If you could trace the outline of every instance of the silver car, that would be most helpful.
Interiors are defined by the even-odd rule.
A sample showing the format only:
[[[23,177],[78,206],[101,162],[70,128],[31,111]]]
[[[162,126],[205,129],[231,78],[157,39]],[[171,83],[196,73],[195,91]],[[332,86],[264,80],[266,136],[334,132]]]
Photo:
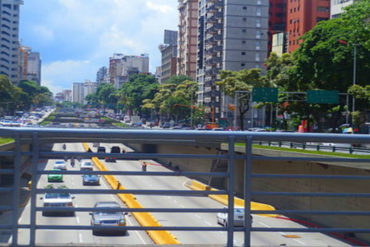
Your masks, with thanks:
[[[127,213],[118,212],[110,211],[96,211],[92,213],[90,213],[91,217],[91,226],[125,226],[127,225],[125,215],[127,215]],[[112,229],[93,229],[93,235],[95,235],[99,233],[115,233],[126,234],[127,230],[118,229],[114,229],[110,228]],[[120,208],[119,204],[113,201],[110,201],[106,202],[100,202],[96,203],[94,207],[97,208]]]
[[[234,210],[234,226],[244,226],[244,208],[240,207],[235,207]],[[227,225],[228,227],[228,214],[227,212],[225,213],[221,212],[217,214],[217,223],[222,225],[226,227]],[[252,223],[252,216],[250,216],[251,221]]]

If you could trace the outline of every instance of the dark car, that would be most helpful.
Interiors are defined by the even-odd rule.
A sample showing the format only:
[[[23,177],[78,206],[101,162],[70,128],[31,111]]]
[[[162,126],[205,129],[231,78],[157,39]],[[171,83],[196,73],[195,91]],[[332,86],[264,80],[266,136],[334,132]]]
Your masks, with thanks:
[[[119,146],[112,146],[111,149],[110,153],[118,153],[118,155],[121,151]],[[105,157],[105,161],[108,162],[116,162],[116,159],[118,158],[114,157]]]
[[[86,174],[82,176],[83,181],[83,185],[100,185],[100,176],[92,174]]]

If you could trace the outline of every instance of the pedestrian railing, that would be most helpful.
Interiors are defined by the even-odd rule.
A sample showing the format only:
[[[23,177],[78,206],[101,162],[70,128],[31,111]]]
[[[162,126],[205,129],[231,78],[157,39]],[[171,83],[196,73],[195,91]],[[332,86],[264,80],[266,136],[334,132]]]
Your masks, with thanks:
[[[274,227],[268,228],[252,227],[250,214],[270,214],[272,211],[252,210],[250,206],[252,198],[259,196],[316,197],[345,198],[349,197],[370,198],[370,193],[346,192],[335,193],[331,192],[286,192],[256,191],[252,190],[253,179],[259,178],[278,179],[350,179],[356,181],[370,180],[370,176],[342,175],[290,174],[252,173],[252,162],[262,160],[279,162],[283,160],[296,161],[368,163],[370,159],[330,157],[302,157],[260,156],[252,154],[253,142],[295,143],[320,142],[370,144],[370,135],[308,134],[284,133],[238,132],[181,131],[149,130],[112,130],[90,129],[0,128],[0,136],[15,138],[15,151],[0,151],[0,157],[14,157],[14,167],[0,170],[1,176],[14,176],[13,186],[0,187],[0,192],[13,192],[12,206],[0,206],[1,211],[12,211],[12,224],[0,224],[0,231],[11,231],[11,246],[19,246],[18,229],[29,229],[30,239],[28,246],[36,246],[36,231],[45,229],[66,230],[90,230],[95,228],[89,225],[37,225],[36,220],[36,212],[50,209],[43,207],[37,207],[36,202],[37,195],[48,192],[67,192],[75,194],[125,194],[171,196],[205,196],[215,194],[228,194],[228,208],[119,208],[123,212],[162,212],[193,213],[198,212],[207,213],[228,212],[228,222],[234,222],[234,198],[235,168],[237,160],[244,160],[244,184],[239,186],[244,186],[245,214],[244,227],[236,227],[231,223],[224,227],[200,226],[164,226],[160,227],[146,226],[119,226],[118,228],[129,230],[172,231],[227,231],[227,246],[233,246],[234,238],[234,231],[244,231],[244,246],[251,246],[251,232],[286,232],[359,233],[370,233],[370,228],[344,228],[340,227],[326,228],[309,227],[305,228],[288,228]],[[109,189],[105,190],[87,189],[46,189],[37,187],[37,181],[39,177],[51,173],[70,175],[88,174],[109,175],[142,176],[182,176],[225,177],[227,181],[227,188],[220,190],[191,191],[185,190],[141,190],[137,189],[123,190]],[[39,170],[37,165],[41,159],[62,159],[67,156],[76,158],[113,157],[131,159],[194,159],[223,160],[227,161],[228,167],[226,172],[202,172],[177,170],[173,172],[128,171],[57,171]],[[228,142],[228,153],[219,152],[212,154],[155,153],[133,153],[110,154],[87,152],[74,152],[50,151],[40,148],[45,144],[76,142],[83,142],[92,143],[123,143],[190,145],[196,146],[200,145],[214,147]],[[31,156],[32,164],[29,169],[33,179],[30,191],[30,224],[19,224],[20,171],[22,166],[22,156]],[[333,211],[303,210],[277,210],[273,213],[289,215],[294,214],[332,215],[369,216],[370,211]],[[75,208],[57,207],[52,210],[69,211],[80,211],[91,212],[97,209],[83,207]],[[235,144],[245,143],[245,152],[241,153],[235,152]],[[31,145],[29,152],[22,149],[22,145]],[[111,226],[102,226],[99,228],[115,228]],[[106,208],[102,210],[113,210]]]

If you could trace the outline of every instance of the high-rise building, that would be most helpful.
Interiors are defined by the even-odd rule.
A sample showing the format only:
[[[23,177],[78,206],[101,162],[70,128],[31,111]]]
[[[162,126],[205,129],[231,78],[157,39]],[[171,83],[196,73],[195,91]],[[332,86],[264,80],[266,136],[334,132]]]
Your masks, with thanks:
[[[134,74],[143,73],[149,73],[149,54],[142,54],[139,56],[129,56],[121,54],[114,54],[110,59],[109,68],[109,72],[110,82],[115,88],[119,89],[123,83],[127,82],[130,76]]]
[[[343,12],[343,8],[344,8],[352,4],[358,0],[331,0],[330,3],[330,18],[335,18],[340,16]]]
[[[82,83],[76,82],[77,83],[73,83],[73,99],[72,97],[73,102],[82,104],[86,104],[88,102],[84,99],[87,95],[95,93],[97,88],[97,84],[96,82],[86,81]]]
[[[104,66],[100,68],[97,73],[96,80],[96,81],[98,84],[107,82],[108,72],[108,71],[107,67]]]
[[[287,31],[288,52],[292,52],[296,50],[299,46],[302,41],[298,39],[305,33],[310,30],[319,22],[323,20],[328,20],[330,16],[330,0],[307,0],[293,1],[289,0],[287,3],[287,24],[286,33]]]
[[[162,74],[161,67],[162,66],[157,66],[156,68],[155,75],[156,79],[160,82],[160,78]]]
[[[20,6],[24,2],[21,0],[0,0],[0,33],[1,37],[0,42],[0,74],[7,75],[12,82],[18,82],[19,68],[18,62],[19,50],[19,26]]]
[[[286,0],[269,0],[269,15],[268,13],[269,18],[268,27],[269,27],[268,32],[268,52],[270,53],[272,50],[273,35],[278,33],[282,33],[285,32],[286,24]]]
[[[178,45],[178,54],[177,75],[186,75],[194,79],[196,78],[197,48],[197,34],[198,12],[198,4],[199,0],[179,0],[179,22]]]
[[[96,93],[97,88],[97,84],[96,82],[86,81],[83,84],[83,103],[85,104],[88,102],[84,99],[90,94],[92,94]]]
[[[84,96],[84,83],[76,82],[74,83],[73,84],[73,95],[72,99],[74,103],[78,103],[83,104]]]
[[[39,85],[41,85],[41,62],[40,53],[36,52],[32,52],[31,47],[22,46],[19,48],[18,63],[18,72],[17,81],[26,80],[34,81],[35,82]]]
[[[159,49],[161,53],[161,72],[160,83],[165,81],[171,77],[171,76],[176,75],[177,69],[177,31],[175,31],[165,30],[164,40],[164,44],[160,45]]]
[[[27,79],[38,83],[38,85],[41,85],[41,62],[40,53],[36,52],[29,52],[28,56],[27,71]]]
[[[178,39],[178,31],[168,30],[164,30],[164,44],[173,45],[177,45]]]
[[[268,28],[268,0],[255,0],[251,1],[239,0],[200,0],[198,43],[197,80],[199,85],[198,98],[198,103],[204,106],[209,119],[216,122],[221,119],[228,119],[232,118],[232,114],[228,109],[228,104],[232,104],[233,100],[221,94],[219,87],[216,84],[220,70],[226,70],[239,71],[243,69],[262,68],[267,56]]]

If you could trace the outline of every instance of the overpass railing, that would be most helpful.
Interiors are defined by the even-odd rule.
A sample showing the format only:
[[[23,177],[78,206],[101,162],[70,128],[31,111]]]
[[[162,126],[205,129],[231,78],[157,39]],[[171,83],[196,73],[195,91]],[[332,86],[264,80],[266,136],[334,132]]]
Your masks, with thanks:
[[[89,230],[99,228],[115,228],[106,226],[95,227],[88,225],[37,225],[36,220],[36,212],[49,209],[36,206],[36,199],[38,194],[49,192],[67,192],[77,194],[127,194],[169,196],[205,196],[213,194],[228,194],[228,205],[227,209],[211,208],[122,208],[118,210],[125,212],[174,212],[181,213],[198,212],[207,213],[228,212],[228,222],[234,222],[235,169],[236,161],[240,160],[244,161],[244,189],[245,221],[243,227],[236,227],[231,223],[224,227],[196,226],[164,226],[160,227],[150,226],[124,226],[116,227],[128,230],[175,231],[227,231],[227,246],[233,246],[235,230],[244,232],[244,246],[251,246],[251,232],[291,232],[352,233],[370,233],[370,228],[345,228],[341,227],[327,228],[308,227],[304,228],[288,228],[274,227],[268,228],[252,227],[250,214],[270,214],[272,211],[252,210],[250,206],[252,198],[257,196],[316,197],[345,198],[370,198],[370,193],[344,192],[298,192],[256,191],[252,189],[253,179],[260,178],[277,179],[281,178],[290,179],[349,179],[354,181],[369,180],[370,176],[340,175],[252,173],[253,161],[283,161],[347,162],[362,164],[370,162],[370,158],[330,157],[308,157],[295,155],[291,157],[273,156],[258,156],[253,154],[252,142],[318,142],[370,144],[370,135],[312,134],[286,133],[237,132],[227,132],[156,130],[115,130],[85,129],[7,128],[0,128],[0,137],[15,138],[15,151],[0,151],[0,157],[12,157],[14,161],[14,167],[0,170],[0,176],[13,176],[14,180],[11,186],[0,187],[0,192],[13,192],[12,206],[0,206],[0,211],[12,211],[12,224],[0,224],[0,231],[11,231],[11,246],[20,246],[18,239],[18,229],[29,229],[30,239],[28,246],[35,246],[37,230],[48,229],[65,230],[70,229]],[[87,189],[43,189],[37,187],[37,182],[32,183],[30,191],[30,224],[19,224],[21,163],[22,156],[28,156],[33,160],[29,170],[35,182],[43,175],[54,173],[69,175],[95,174],[102,175],[149,176],[210,176],[223,177],[227,179],[227,188],[222,190],[189,191],[185,190],[144,190],[134,189],[130,190],[110,189],[105,190]],[[119,171],[57,171],[39,170],[37,165],[41,159],[62,159],[66,156],[70,157],[91,158],[115,157],[127,159],[196,159],[225,160],[227,164],[227,172],[197,172],[191,171],[157,172]],[[106,154],[90,152],[74,152],[46,151],[41,148],[44,144],[72,142],[80,142],[123,143],[190,145],[196,146],[201,145],[214,147],[228,142],[228,152],[211,154],[151,153],[138,153]],[[275,214],[299,214],[369,216],[370,211],[275,210]],[[69,211],[84,211],[91,212],[97,209],[83,207],[70,209],[65,207],[57,207],[52,210]],[[235,145],[245,146],[245,153],[235,153]],[[22,152],[21,146],[29,143],[31,150]]]

